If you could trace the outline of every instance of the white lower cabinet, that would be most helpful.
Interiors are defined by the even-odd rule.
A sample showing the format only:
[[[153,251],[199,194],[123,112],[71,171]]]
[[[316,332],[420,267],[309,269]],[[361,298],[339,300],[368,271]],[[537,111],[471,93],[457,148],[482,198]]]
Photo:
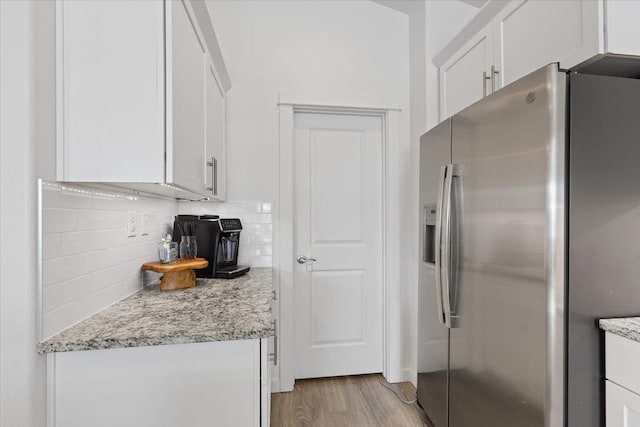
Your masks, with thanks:
[[[640,358],[640,343],[609,332],[605,332],[605,365],[606,387],[605,391],[606,407],[606,427],[640,427],[640,369],[638,365]]]
[[[640,427],[640,395],[630,391],[608,380],[606,382],[606,427]]]
[[[197,427],[212,426],[247,427],[268,426],[270,411],[270,383],[265,339],[154,346],[87,351],[48,353],[47,427],[169,427],[182,426]]]

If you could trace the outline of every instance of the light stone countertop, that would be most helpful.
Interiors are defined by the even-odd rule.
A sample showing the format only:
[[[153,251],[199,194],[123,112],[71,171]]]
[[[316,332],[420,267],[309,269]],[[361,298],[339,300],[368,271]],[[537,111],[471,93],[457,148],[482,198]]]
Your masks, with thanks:
[[[604,330],[629,339],[640,342],[640,317],[630,317],[628,318],[599,319],[599,327]]]
[[[38,343],[38,351],[42,353],[73,351],[188,343],[266,338],[273,335],[271,320],[272,268],[252,268],[249,273],[234,279],[198,279],[195,287],[181,290],[161,291],[158,285],[149,286],[86,319],[43,342]]]

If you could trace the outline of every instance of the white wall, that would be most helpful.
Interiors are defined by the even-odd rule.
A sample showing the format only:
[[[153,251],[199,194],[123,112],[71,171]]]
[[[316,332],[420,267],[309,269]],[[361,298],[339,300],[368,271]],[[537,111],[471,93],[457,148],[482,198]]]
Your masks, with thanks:
[[[403,126],[408,130],[408,75],[407,16],[372,2],[347,0],[341,1],[238,1],[206,1],[233,85],[227,97],[229,111],[227,165],[228,200],[276,200],[278,185],[278,118],[277,103],[279,93],[375,96],[398,100],[403,110]]]
[[[36,191],[35,154],[39,136],[37,114],[37,94],[35,90],[40,71],[36,68],[39,25],[34,3],[0,1],[0,112],[0,425],[10,427],[37,427],[45,425],[45,357],[36,353],[36,267]]]
[[[403,312],[403,355],[404,377],[416,384],[417,376],[417,317],[417,270],[415,266],[418,261],[418,226],[417,221],[418,203],[417,196],[418,192],[419,150],[418,142],[421,135],[426,129],[427,101],[427,78],[426,71],[427,61],[425,13],[425,2],[421,1],[415,3],[409,15],[410,21],[409,41],[410,55],[410,154],[406,164],[408,192],[414,196],[410,198],[405,210],[404,221],[406,225],[406,244],[402,255],[403,263],[402,270],[404,275],[403,282],[403,304],[405,308]]]
[[[427,119],[426,128],[429,129],[439,123],[439,97],[438,70],[432,60],[462,29],[480,10],[460,1],[425,1],[425,10],[426,39],[427,61],[426,69],[427,91]]]
[[[141,196],[131,191],[97,188],[44,181],[42,190],[43,252],[43,335],[46,339],[133,293],[145,285],[159,279],[160,275],[152,272],[143,273],[140,268],[143,263],[158,260],[157,247],[162,235],[172,232],[174,217],[177,213],[178,204],[175,200]],[[135,215],[137,224],[135,236],[128,237],[127,224],[130,213]],[[143,215],[147,219],[146,235],[142,234]]]
[[[419,140],[421,135],[439,122],[439,97],[438,70],[432,60],[446,45],[475,15],[479,9],[459,1],[416,1],[409,14],[410,84],[410,149],[405,167],[406,173],[406,187],[411,195],[408,199],[404,214],[406,226],[406,245],[402,255],[403,263],[403,322],[405,326],[402,337],[405,372],[405,379],[411,380],[415,385],[417,364],[417,318],[419,249],[418,244],[419,222],[418,192],[419,166]]]
[[[375,3],[366,1],[217,1],[206,1],[233,85],[227,96],[228,107],[227,194],[229,200],[273,200],[276,209],[278,197],[279,125],[277,104],[280,93],[299,95],[322,95],[324,99],[341,96],[390,100],[402,108],[400,122],[401,131],[400,154],[403,164],[409,161],[409,87],[408,16]],[[397,207],[399,215],[403,212],[410,194],[405,179],[390,191],[404,201]],[[402,286],[402,277],[394,277],[390,287]]]
[[[218,215],[222,218],[239,218],[243,227],[240,237],[240,243],[238,257],[238,264],[254,267],[272,267],[273,243],[272,202],[203,202],[181,201],[179,207],[179,214],[204,215]]]

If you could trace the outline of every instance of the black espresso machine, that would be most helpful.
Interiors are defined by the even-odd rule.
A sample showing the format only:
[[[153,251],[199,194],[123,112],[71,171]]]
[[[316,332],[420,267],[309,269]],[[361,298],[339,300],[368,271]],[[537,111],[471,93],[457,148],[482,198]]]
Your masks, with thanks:
[[[251,270],[249,266],[237,265],[238,253],[242,225],[240,219],[227,219],[221,218],[217,215],[177,215],[174,222],[173,235],[173,241],[180,242],[181,238],[180,228],[177,223],[192,222],[197,224],[195,232],[197,245],[197,256],[208,260],[209,264],[206,268],[195,270],[196,276],[204,278],[234,278],[242,275]]]

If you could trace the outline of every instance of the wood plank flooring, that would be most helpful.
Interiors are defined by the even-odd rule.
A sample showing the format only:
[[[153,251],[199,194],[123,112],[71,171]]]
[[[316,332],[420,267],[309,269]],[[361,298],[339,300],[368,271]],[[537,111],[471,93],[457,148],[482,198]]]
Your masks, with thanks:
[[[383,377],[379,374],[300,380],[296,380],[294,392],[284,393],[273,393],[272,400],[271,426],[276,427],[300,427],[304,426],[331,427],[394,427],[429,426],[425,416],[417,404],[407,405],[401,402],[394,393],[382,386],[378,381]],[[392,385],[403,392],[405,398],[412,400],[415,396],[415,389],[411,383],[406,382]]]

